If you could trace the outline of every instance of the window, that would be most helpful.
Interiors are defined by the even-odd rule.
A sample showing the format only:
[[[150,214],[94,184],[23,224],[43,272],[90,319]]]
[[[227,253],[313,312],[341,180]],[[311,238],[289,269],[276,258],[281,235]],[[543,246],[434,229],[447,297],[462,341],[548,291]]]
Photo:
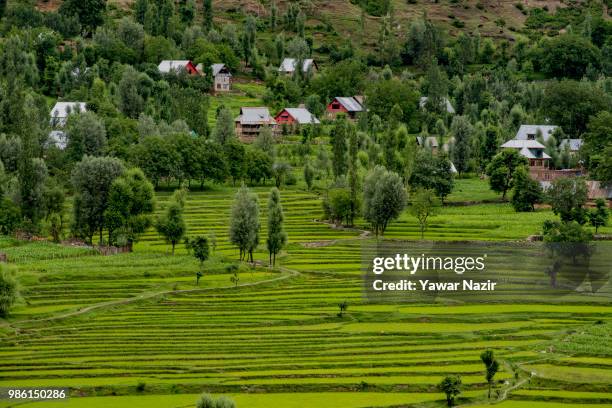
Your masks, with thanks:
[[[339,109],[340,109],[340,104],[338,103],[332,103],[332,109],[336,110]]]
[[[527,139],[530,140],[535,140],[535,134],[527,134]]]

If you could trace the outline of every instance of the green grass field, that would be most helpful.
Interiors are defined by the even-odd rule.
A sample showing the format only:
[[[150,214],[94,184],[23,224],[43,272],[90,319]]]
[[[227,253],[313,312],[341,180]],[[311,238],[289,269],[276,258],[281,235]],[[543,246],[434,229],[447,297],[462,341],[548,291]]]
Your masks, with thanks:
[[[102,257],[85,248],[60,246],[38,242],[25,244],[2,237],[0,247],[17,266],[24,297],[9,320],[0,320],[0,386],[70,386],[72,395],[68,402],[30,402],[23,405],[0,400],[0,407],[192,407],[201,391],[233,396],[239,407],[351,407],[444,406],[444,397],[435,387],[446,374],[462,375],[464,402],[479,406],[486,403],[486,385],[480,353],[490,347],[503,363],[494,385],[494,400],[504,399],[500,407],[530,407],[611,406],[610,365],[612,350],[601,342],[612,333],[609,303],[577,295],[570,303],[544,303],[535,296],[523,303],[460,304],[370,304],[363,299],[360,266],[363,234],[359,229],[337,229],[322,222],[321,196],[293,187],[281,190],[289,242],[279,259],[281,268],[241,266],[239,286],[234,288],[223,266],[239,257],[227,238],[229,214],[235,187],[216,187],[205,192],[190,192],[186,208],[188,235],[215,234],[217,245],[198,287],[194,281],[198,264],[180,245],[175,256],[168,255],[169,248],[154,231],[147,232],[131,254]],[[537,232],[543,220],[555,217],[548,209],[529,214],[516,214],[508,204],[493,203],[464,206],[448,206],[432,219],[427,239],[521,240]],[[406,213],[389,227],[389,238],[413,239],[417,237],[417,222]],[[452,201],[467,201],[465,195],[482,188],[481,180],[462,179]],[[257,187],[262,211],[262,238],[266,233],[265,206],[268,188]],[[264,237],[255,259],[267,261]],[[338,318],[338,302],[349,303],[346,316]],[[158,211],[162,208],[170,193],[158,193]],[[489,192],[480,192],[479,200],[494,199]],[[501,394],[518,382],[517,389]]]

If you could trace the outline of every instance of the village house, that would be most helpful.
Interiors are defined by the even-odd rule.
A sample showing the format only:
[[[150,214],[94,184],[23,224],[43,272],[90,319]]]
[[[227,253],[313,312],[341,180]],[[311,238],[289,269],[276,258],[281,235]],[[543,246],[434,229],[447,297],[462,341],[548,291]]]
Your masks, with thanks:
[[[327,117],[331,119],[335,119],[338,114],[345,114],[350,119],[355,119],[359,112],[365,111],[365,107],[363,105],[363,96],[355,96],[353,97],[336,97],[328,104],[326,109],[327,113]]]
[[[314,115],[305,108],[285,108],[276,115],[275,120],[279,125],[300,125],[315,124],[319,124],[320,122]]]
[[[545,153],[545,146],[536,140],[532,139],[512,139],[501,145],[501,148],[508,148],[517,150],[521,156],[526,157],[529,161],[529,165],[530,167],[548,168],[551,157]]]
[[[284,58],[278,70],[282,74],[290,76],[294,74],[296,67],[298,63],[297,59],[293,58]],[[319,69],[314,59],[304,59],[302,66],[302,72],[306,74],[306,73],[310,73],[314,74]]]
[[[267,107],[241,107],[240,114],[235,120],[235,127],[236,135],[244,142],[251,142],[258,136],[261,129],[266,126],[271,128],[273,134],[275,134],[277,130],[277,123],[271,115]]]
[[[443,102],[445,106],[446,112],[450,114],[455,114],[455,110],[451,103],[449,99],[445,97],[444,99],[443,97]],[[426,96],[424,96],[420,98],[419,103],[420,108],[423,109],[426,107],[428,99],[430,99]]]
[[[191,75],[199,75],[202,73],[202,69],[201,64],[195,65],[192,61],[188,60],[163,60],[158,66],[159,72],[164,74],[173,73],[171,72],[177,73],[183,71]]]
[[[213,83],[213,89],[215,93],[224,92],[229,92],[231,89],[231,82],[232,76],[228,68],[225,64],[221,63],[215,63],[217,64],[212,64],[211,69],[214,80]]]
[[[65,126],[67,119],[70,114],[83,112],[87,111],[86,104],[85,102],[68,101],[64,102],[57,102],[52,109],[50,113],[50,121],[51,127],[56,128]]]

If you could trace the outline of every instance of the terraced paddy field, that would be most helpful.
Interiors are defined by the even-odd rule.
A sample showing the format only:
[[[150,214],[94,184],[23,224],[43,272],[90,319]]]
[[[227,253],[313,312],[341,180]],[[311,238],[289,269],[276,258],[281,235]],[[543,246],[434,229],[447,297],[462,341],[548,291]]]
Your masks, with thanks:
[[[494,300],[484,304],[439,299],[436,303],[372,304],[363,298],[360,266],[364,240],[373,239],[359,229],[335,228],[322,222],[321,196],[295,188],[281,191],[289,242],[277,268],[267,269],[264,243],[256,254],[257,266],[241,265],[239,286],[235,287],[224,268],[239,257],[227,239],[228,219],[234,188],[220,188],[190,194],[186,208],[189,235],[214,234],[217,244],[198,287],[195,281],[196,261],[180,246],[174,257],[167,254],[169,248],[152,230],[136,245],[134,253],[103,257],[86,248],[56,246],[45,243],[24,244],[1,238],[0,247],[17,266],[24,299],[9,319],[0,321],[0,386],[70,386],[71,398],[66,402],[29,402],[22,405],[0,400],[0,407],[192,407],[201,391],[229,395],[242,407],[442,407],[445,399],[435,386],[448,374],[461,374],[463,385],[461,404],[475,406],[488,405],[481,352],[490,347],[502,362],[490,400],[504,407],[611,407],[612,326],[607,282],[600,297],[579,293],[555,300],[536,293],[520,302]],[[546,209],[527,215],[514,213],[506,204],[445,207],[433,220],[427,237],[434,239],[520,240],[536,232],[541,221],[554,216]],[[411,239],[417,235],[417,223],[407,214],[390,227],[390,236]],[[267,188],[257,188],[262,208],[262,237],[265,237]],[[338,318],[338,303],[348,302],[347,314]],[[517,273],[526,279],[532,273],[527,265]],[[160,209],[170,194],[160,193],[158,199]]]

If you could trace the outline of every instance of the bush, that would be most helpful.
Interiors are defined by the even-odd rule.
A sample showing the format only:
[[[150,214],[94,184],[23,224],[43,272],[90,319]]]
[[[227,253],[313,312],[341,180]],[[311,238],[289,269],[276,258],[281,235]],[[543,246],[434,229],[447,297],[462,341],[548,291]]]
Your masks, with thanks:
[[[17,281],[7,266],[0,264],[0,316],[7,316],[10,310],[17,300],[19,296],[18,282]]]
[[[203,393],[196,404],[196,408],[236,408],[235,402],[226,396],[222,396],[216,399],[211,395],[207,393]]]

